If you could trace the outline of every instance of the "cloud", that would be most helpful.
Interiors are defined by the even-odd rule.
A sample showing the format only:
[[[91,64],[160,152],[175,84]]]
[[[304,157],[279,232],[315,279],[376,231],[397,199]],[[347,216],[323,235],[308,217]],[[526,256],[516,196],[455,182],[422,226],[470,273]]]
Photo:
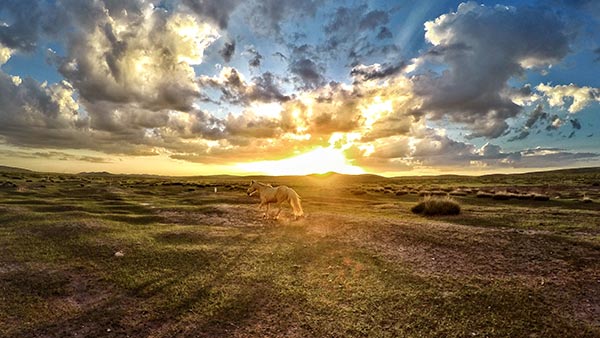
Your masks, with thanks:
[[[251,57],[248,63],[250,67],[256,68],[260,67],[261,61],[264,57],[253,47],[248,47],[246,51]]]
[[[376,37],[380,40],[389,39],[393,38],[393,34],[388,28],[384,26],[385,27],[381,27],[379,32]]]
[[[267,36],[273,36],[277,39],[282,40],[282,23],[298,18],[307,17],[314,17],[318,9],[325,2],[322,0],[262,0],[250,3],[247,15],[247,19],[257,33]]]
[[[324,75],[324,68],[316,63],[312,60],[307,58],[301,58],[289,64],[289,70],[294,76],[300,88],[305,89],[315,89],[323,85],[325,81]]]
[[[573,84],[552,86],[542,83],[537,86],[536,89],[544,94],[544,95],[551,107],[561,107],[568,106],[568,111],[573,114],[580,111],[593,102],[600,102],[600,89],[585,86],[583,87],[579,87]],[[571,98],[573,102],[569,104],[566,102],[565,98]]]
[[[227,28],[231,14],[243,1],[241,0],[182,0],[182,3],[194,12],[201,17],[209,20],[218,25],[222,29]]]
[[[9,150],[0,150],[0,156],[15,158],[35,159],[38,158],[48,159],[64,161],[79,161],[95,163],[114,163],[111,159],[105,157],[82,155],[75,155],[64,152],[58,151],[39,151],[33,152],[29,151]]]
[[[284,95],[278,84],[278,78],[268,71],[259,76],[252,78],[253,82],[249,84],[235,68],[228,67],[224,67],[217,77],[200,76],[199,83],[203,86],[208,86],[219,89],[221,92],[220,100],[234,104],[249,105],[253,102],[284,102],[289,100],[290,96]]]
[[[1,66],[7,62],[11,57],[13,52],[10,48],[4,47],[1,45],[0,46],[0,66]]]
[[[525,123],[526,128],[532,128],[536,123],[538,121],[542,119],[545,119],[549,116],[543,111],[543,107],[540,103],[531,113]]]
[[[391,59],[399,54],[400,49],[395,44],[381,44],[381,40],[388,39],[393,36],[392,32],[385,26],[389,21],[389,11],[385,11],[380,9],[370,9],[366,4],[362,4],[353,7],[339,6],[330,16],[330,20],[324,25],[325,41],[318,48],[319,52],[328,58],[335,60],[339,59],[340,55],[346,55],[348,58],[348,64],[352,66],[365,62],[372,61],[372,57],[376,56],[380,58]]]
[[[0,133],[12,144],[26,146],[64,145],[64,139],[68,138],[69,130],[80,130],[88,125],[88,120],[78,113],[79,105],[74,99],[74,90],[67,81],[51,85],[40,83],[30,78],[23,79],[0,72]]]
[[[512,141],[522,140],[526,138],[530,135],[530,131],[526,130],[521,130],[519,134],[512,137],[508,139],[508,142],[514,142]]]
[[[70,37],[68,55],[64,57],[56,55],[52,57],[60,72],[79,92],[80,96],[88,102],[104,101],[127,104],[134,103],[144,108],[152,110],[168,109],[185,110],[190,109],[194,100],[201,95],[195,80],[195,73],[192,65],[202,62],[204,49],[218,37],[216,31],[208,24],[200,22],[194,16],[180,13],[169,13],[146,6],[138,17],[132,18],[128,16],[123,19],[110,17],[106,14],[97,19],[97,25],[86,30],[79,31]]]
[[[394,65],[388,64],[381,65],[376,63],[371,65],[358,65],[352,68],[350,73],[353,78],[358,81],[366,81],[385,78],[400,73],[407,65],[403,62]]]
[[[6,11],[12,22],[11,24],[2,24],[0,21],[0,45],[10,49],[31,52],[37,47],[37,41],[42,31],[41,26],[44,20],[43,12],[47,9],[41,7],[45,5],[38,1],[5,0],[0,3],[0,12]]]
[[[569,37],[564,31],[564,26],[557,16],[548,11],[526,7],[517,9],[503,6],[489,7],[470,2],[461,4],[455,12],[442,15],[436,19],[425,23],[425,37],[433,46],[429,52],[416,59],[417,71],[413,79],[415,93],[424,99],[423,105],[415,114],[425,114],[434,121],[447,118],[452,122],[464,123],[472,130],[471,137],[495,138],[504,134],[508,127],[506,120],[514,117],[523,109],[511,99],[512,91],[507,82],[513,77],[521,75],[527,69],[559,62],[569,51]],[[428,72],[424,68],[428,62],[443,64],[446,68],[442,73]]]
[[[219,54],[221,55],[225,62],[230,62],[233,55],[234,55],[235,51],[236,44],[235,41],[224,42],[223,48],[219,50]]]

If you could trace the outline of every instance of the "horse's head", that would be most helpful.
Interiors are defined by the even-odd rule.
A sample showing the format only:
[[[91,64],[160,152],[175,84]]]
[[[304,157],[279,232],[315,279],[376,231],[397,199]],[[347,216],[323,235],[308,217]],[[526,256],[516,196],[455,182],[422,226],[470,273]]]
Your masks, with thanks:
[[[257,192],[258,187],[258,183],[255,181],[253,179],[248,189],[247,190],[247,195],[250,196]]]

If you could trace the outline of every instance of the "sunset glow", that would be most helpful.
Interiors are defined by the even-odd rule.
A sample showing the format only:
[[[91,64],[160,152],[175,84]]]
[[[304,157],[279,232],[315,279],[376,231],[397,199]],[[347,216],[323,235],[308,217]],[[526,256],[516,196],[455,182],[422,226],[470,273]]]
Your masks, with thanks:
[[[243,170],[252,173],[272,175],[296,175],[319,174],[330,172],[334,172],[346,174],[361,174],[365,172],[362,168],[352,165],[349,161],[339,149],[325,148],[321,147],[306,153],[286,159],[273,161],[264,161],[240,164],[237,166]]]

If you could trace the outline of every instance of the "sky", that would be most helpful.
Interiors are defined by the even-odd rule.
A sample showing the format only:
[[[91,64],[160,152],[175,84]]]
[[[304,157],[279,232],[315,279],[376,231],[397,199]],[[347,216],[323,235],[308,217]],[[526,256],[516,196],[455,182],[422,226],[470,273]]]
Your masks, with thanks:
[[[297,175],[334,171],[351,174],[370,173],[383,175],[466,174],[505,173],[600,165],[600,2],[595,0],[481,1],[462,2],[435,0],[414,1],[238,0],[1,0],[0,5],[0,164],[54,172],[108,171],[118,173],[177,175],[244,174]]]

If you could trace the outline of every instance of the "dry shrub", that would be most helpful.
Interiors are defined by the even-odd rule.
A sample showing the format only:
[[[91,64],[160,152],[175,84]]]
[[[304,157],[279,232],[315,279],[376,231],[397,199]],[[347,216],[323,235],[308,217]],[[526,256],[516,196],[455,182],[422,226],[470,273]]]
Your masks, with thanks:
[[[512,196],[512,194],[507,192],[496,192],[492,197],[492,199],[497,200],[509,200]]]
[[[357,189],[358,190],[353,190],[352,189],[351,194],[356,195],[363,195],[367,193],[365,190],[361,190]]]
[[[448,193],[452,196],[467,196],[467,192],[462,190],[455,190]]]
[[[396,197],[397,196],[400,196],[408,194],[408,191],[404,190],[399,190],[395,192]]]
[[[418,214],[422,214],[426,216],[445,215],[456,215],[460,213],[461,209],[459,204],[453,199],[449,197],[436,197],[426,196],[423,200],[413,207],[411,209],[412,212]]]
[[[491,198],[495,195],[489,192],[479,191],[476,196],[478,198]]]
[[[540,201],[549,201],[550,199],[550,197],[546,195],[542,194],[534,194],[532,195],[533,200]]]
[[[585,203],[591,203],[594,201],[589,197],[585,196],[582,198],[582,202]]]

